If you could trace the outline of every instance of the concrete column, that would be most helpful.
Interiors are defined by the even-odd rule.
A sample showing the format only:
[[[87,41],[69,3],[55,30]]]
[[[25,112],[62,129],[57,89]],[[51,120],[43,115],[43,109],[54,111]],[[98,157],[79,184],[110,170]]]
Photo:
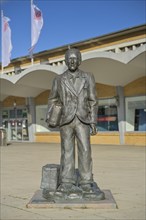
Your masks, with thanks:
[[[117,112],[118,110],[118,122],[120,137],[120,144],[125,144],[125,105],[124,92],[123,87],[119,86],[116,87],[116,88],[118,99]]]
[[[2,127],[2,101],[0,101],[0,127]]]
[[[31,142],[35,141],[36,124],[36,112],[34,98],[32,97],[28,97],[27,100],[27,104],[26,102],[28,109],[28,125],[29,137],[29,141]]]

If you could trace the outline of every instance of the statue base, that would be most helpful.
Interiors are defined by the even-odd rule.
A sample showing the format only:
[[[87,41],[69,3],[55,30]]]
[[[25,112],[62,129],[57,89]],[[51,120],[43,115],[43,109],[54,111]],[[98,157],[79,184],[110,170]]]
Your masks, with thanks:
[[[116,208],[117,206],[113,197],[110,191],[108,190],[101,191],[95,181],[91,185],[87,186],[89,184],[81,185],[79,183],[80,179],[80,175],[78,169],[75,170],[75,177],[74,175],[75,184],[71,184],[63,183],[59,185],[59,181],[60,165],[54,164],[46,164],[46,165],[42,167],[42,169],[41,190],[36,191],[36,192],[30,201],[26,206],[29,208],[55,208],[59,207],[66,208],[70,208],[74,207],[79,208]]]
[[[87,198],[82,199],[75,196],[75,198],[73,198],[74,195],[71,196],[71,199],[67,199],[66,201],[66,198],[61,196],[58,200],[56,196],[55,199],[51,199],[55,197],[51,196],[53,197],[50,196],[50,200],[48,199],[46,200],[43,196],[43,190],[37,190],[34,195],[27,205],[25,206],[28,208],[68,208],[83,208],[104,209],[113,209],[117,208],[117,205],[114,199],[110,190],[103,190],[105,197],[105,199],[103,200],[97,200],[97,198],[91,197],[91,195],[89,200],[88,195],[85,195]]]

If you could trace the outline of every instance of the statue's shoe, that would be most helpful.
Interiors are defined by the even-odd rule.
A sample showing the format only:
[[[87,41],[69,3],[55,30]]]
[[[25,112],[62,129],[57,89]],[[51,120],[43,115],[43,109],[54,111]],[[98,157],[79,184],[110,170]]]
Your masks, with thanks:
[[[91,193],[84,192],[83,195],[83,199],[91,201],[95,201],[104,200],[105,199],[105,195],[103,191],[100,191],[96,192],[91,192],[93,193],[89,192]]]
[[[105,195],[103,191],[101,191],[99,187],[98,187],[96,183],[92,183],[94,184],[84,184],[79,187],[82,189],[83,194],[83,198],[95,199],[96,200],[101,200],[105,199]]]
[[[74,193],[81,193],[82,191],[79,187],[71,183],[63,183],[60,185],[59,186],[57,189],[57,191],[65,192]]]
[[[80,185],[80,189],[84,192],[88,193],[92,193],[93,191],[93,184],[91,184],[87,183],[89,184],[84,184]]]

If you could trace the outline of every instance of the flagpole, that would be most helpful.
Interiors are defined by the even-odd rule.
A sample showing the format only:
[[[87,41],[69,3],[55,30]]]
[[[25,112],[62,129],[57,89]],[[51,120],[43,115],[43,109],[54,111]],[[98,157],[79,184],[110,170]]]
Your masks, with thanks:
[[[1,28],[2,26],[1,33],[1,59],[3,59],[3,10],[1,10]],[[3,63],[1,60],[1,69],[3,75]]]
[[[31,11],[31,41],[32,39],[32,8],[33,0],[30,0],[30,1],[31,6],[30,4]],[[33,53],[33,49],[32,48],[31,55],[31,65],[35,64],[34,63]]]

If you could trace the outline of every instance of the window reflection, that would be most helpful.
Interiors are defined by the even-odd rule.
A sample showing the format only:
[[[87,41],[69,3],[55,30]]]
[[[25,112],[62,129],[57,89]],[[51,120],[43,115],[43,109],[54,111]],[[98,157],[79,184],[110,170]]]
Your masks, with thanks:
[[[126,131],[146,131],[146,97],[144,96],[139,96],[135,97],[128,97],[125,99],[126,105]]]
[[[112,105],[110,106],[99,106],[98,111],[97,121],[97,125],[98,131],[118,131],[118,119],[117,110],[117,106]]]

